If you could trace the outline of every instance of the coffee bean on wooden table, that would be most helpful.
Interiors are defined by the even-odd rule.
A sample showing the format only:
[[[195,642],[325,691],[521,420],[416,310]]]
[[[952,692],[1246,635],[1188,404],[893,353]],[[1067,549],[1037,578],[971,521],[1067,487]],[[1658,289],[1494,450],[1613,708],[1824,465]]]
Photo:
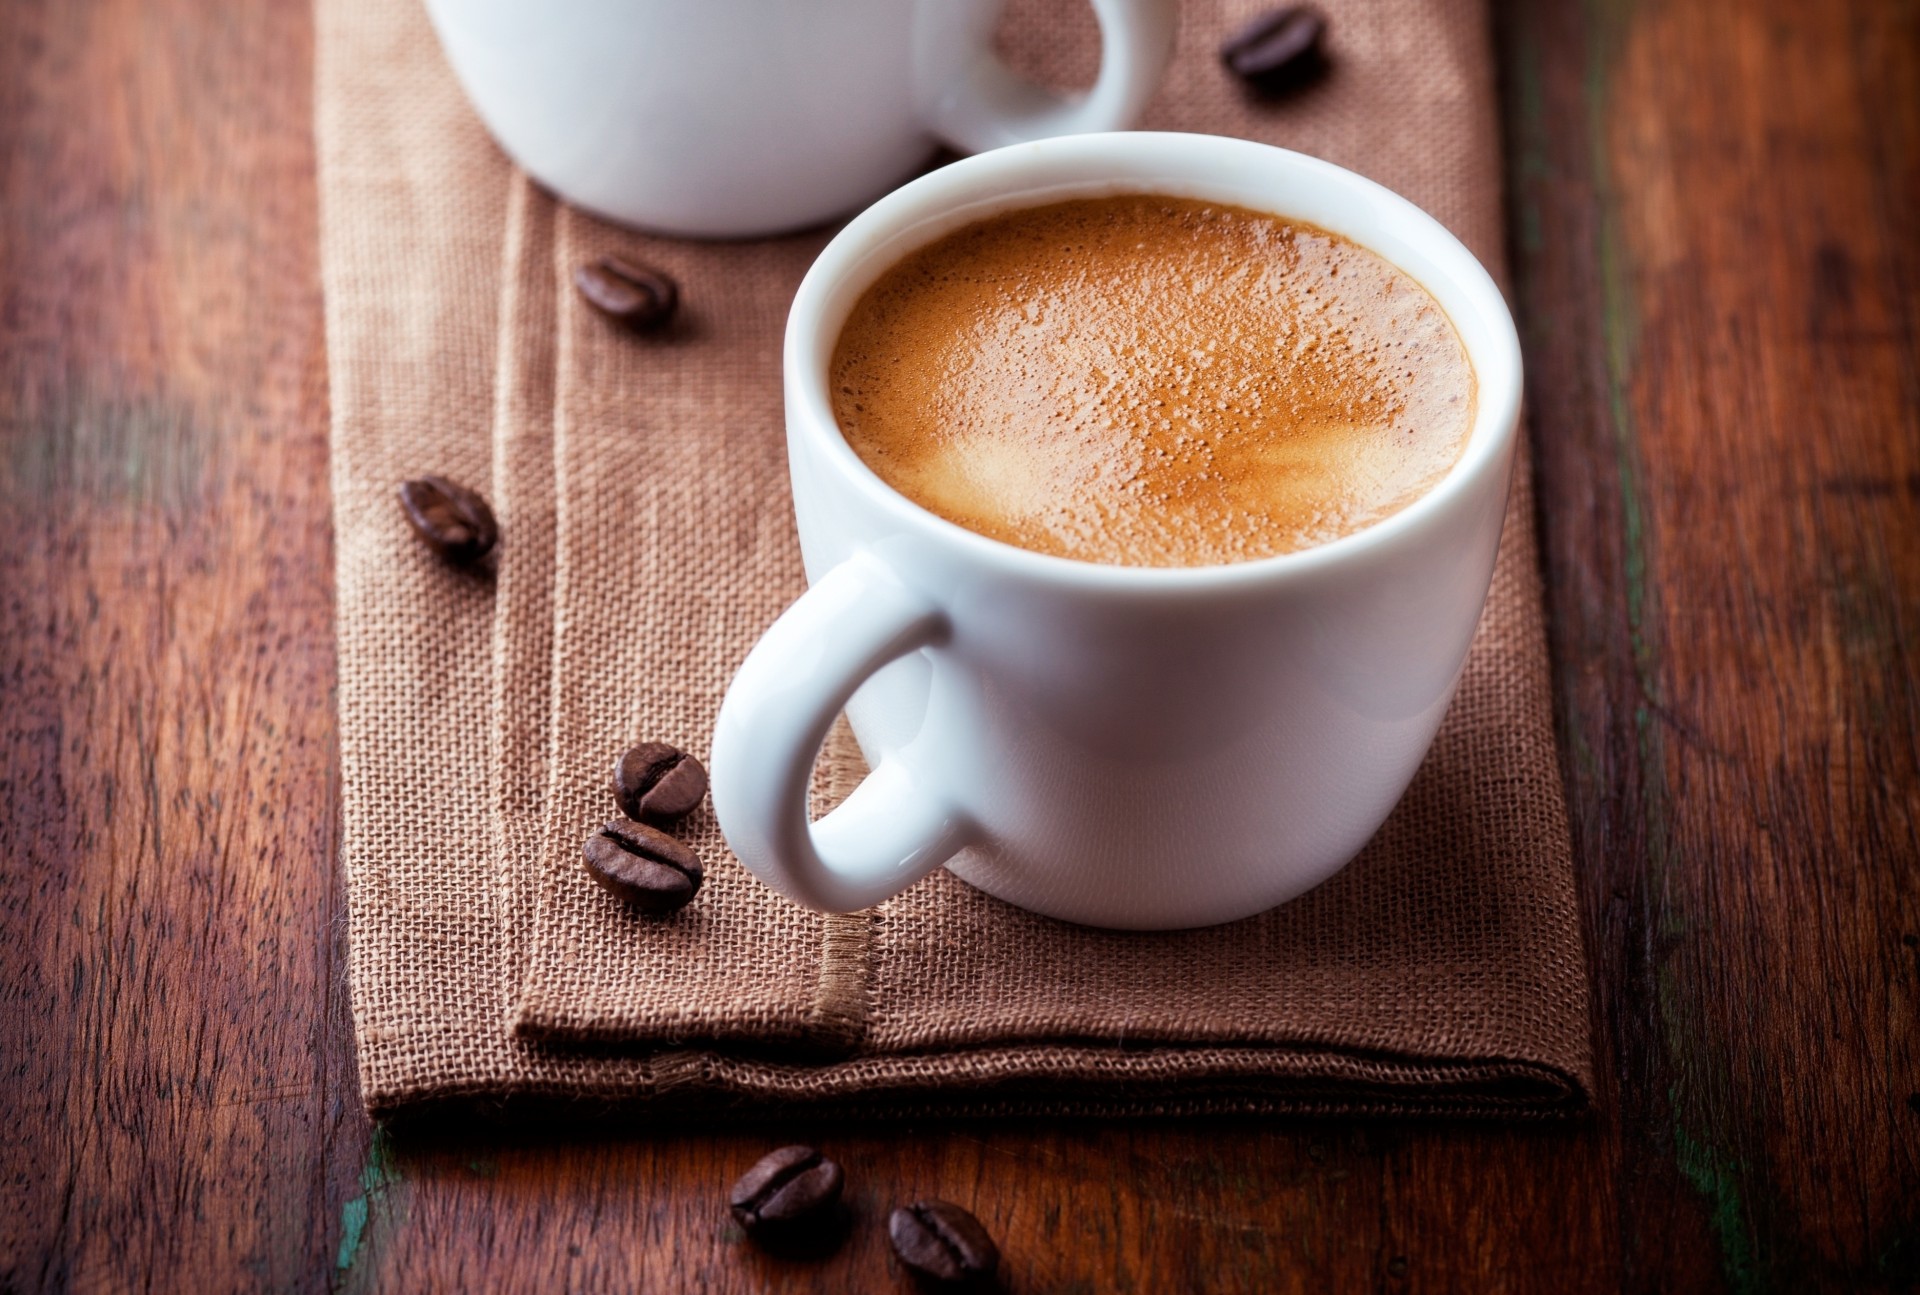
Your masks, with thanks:
[[[611,789],[622,812],[630,819],[662,825],[684,816],[699,804],[709,786],[706,771],[696,758],[667,743],[646,742],[632,747],[619,758],[612,772]]]
[[[1220,55],[1225,66],[1252,89],[1261,94],[1279,94],[1308,82],[1325,70],[1323,41],[1327,26],[1324,16],[1310,6],[1290,6],[1268,11],[1249,22],[1221,44]]]
[[[842,1167],[813,1148],[796,1145],[781,1148],[762,1158],[737,1181],[729,1194],[729,1208],[737,1223],[759,1244],[780,1252],[819,1252],[836,1245],[844,1233],[844,1214],[840,1207],[844,1178]]]
[[[583,851],[587,870],[597,883],[623,902],[650,914],[668,913],[685,906],[695,896],[703,880],[703,866],[696,851],[659,829],[636,822],[614,819],[585,840]]]
[[[981,1223],[966,1209],[945,1201],[927,1199],[894,1209],[887,1226],[894,1250],[903,1263],[929,1281],[951,1289],[985,1289],[994,1282],[999,1260],[999,1250]]]
[[[398,495],[408,521],[424,542],[442,559],[456,566],[471,565],[492,550],[499,537],[498,525],[486,500],[476,492],[442,476],[428,476],[403,482]]]
[[[574,280],[577,291],[599,313],[629,329],[649,331],[663,327],[674,315],[678,300],[678,289],[673,279],[658,269],[615,255],[609,255],[575,268]]]

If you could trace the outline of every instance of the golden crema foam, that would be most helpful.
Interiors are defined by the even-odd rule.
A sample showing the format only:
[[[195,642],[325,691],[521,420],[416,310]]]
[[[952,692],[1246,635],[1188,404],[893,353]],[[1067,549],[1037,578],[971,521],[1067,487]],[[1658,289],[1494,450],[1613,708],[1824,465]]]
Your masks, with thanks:
[[[1398,511],[1436,484],[1460,457],[1472,424],[1476,382],[1462,343],[1440,305],[1408,276],[1360,245],[1312,226],[1232,206],[1154,195],[1126,195],[1011,210],[950,234],[893,265],[858,301],[838,340],[830,369],[835,415],[853,449],[891,487],[936,514],[973,531],[1038,552],[1121,566],[1191,566],[1238,562],[1306,548],[1355,532]]]

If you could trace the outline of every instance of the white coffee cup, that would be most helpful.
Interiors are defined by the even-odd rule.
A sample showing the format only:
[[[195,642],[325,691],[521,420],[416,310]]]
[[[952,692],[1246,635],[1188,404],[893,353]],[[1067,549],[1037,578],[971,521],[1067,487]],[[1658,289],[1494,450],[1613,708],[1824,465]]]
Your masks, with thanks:
[[[855,911],[895,894],[942,863],[970,884],[1027,909],[1094,926],[1176,929],[1260,913],[1322,882],[1362,849],[1408,786],[1446,711],[1485,601],[1503,521],[1522,385],[1517,335],[1499,290],[1471,254],[1428,214],[1376,184],[1320,160],[1243,140],[1141,132],[1059,138],[982,153],[911,182],[856,217],[823,251],[796,293],[783,352],[789,451],[797,526],[811,587],[768,630],[740,668],[721,706],[711,752],[713,803],[726,838],[745,865],[776,890],[819,910]],[[1477,413],[1461,460],[1434,489],[1379,524],[1316,548],[1233,565],[1164,569],[1096,565],[1023,550],[958,527],[906,500],[863,464],[836,428],[826,374],[839,330],[860,293],[908,251],[996,211],[1082,196],[1139,191],[1180,194],[1277,213],[1339,233],[1374,251],[1419,281],[1450,315],[1477,375]],[[842,805],[810,825],[806,792],[815,753],[843,703],[873,771]]]
[[[1122,129],[1134,123],[1160,78],[1172,48],[1176,0],[1092,0],[1103,42],[1103,64],[1090,94],[1064,99],[1014,76],[989,50],[1002,0],[552,0],[427,0],[427,10],[456,75],[484,122],[507,153],[539,182],[578,206],[628,224],[693,238],[750,236],[800,228],[855,209],[890,188],[930,157],[938,141],[968,152],[1051,135]]]

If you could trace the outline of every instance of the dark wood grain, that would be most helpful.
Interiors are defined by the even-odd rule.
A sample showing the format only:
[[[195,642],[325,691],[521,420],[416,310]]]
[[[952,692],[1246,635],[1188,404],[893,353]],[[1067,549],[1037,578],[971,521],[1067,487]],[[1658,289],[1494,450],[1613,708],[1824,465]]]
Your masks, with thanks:
[[[337,950],[336,797],[324,353],[316,269],[309,42],[302,8],[221,13],[134,3],[9,5],[0,19],[0,665],[0,1091],[6,1129],[0,1133],[0,1289],[132,1290],[144,1286],[295,1287],[332,1263],[339,1207],[367,1136],[353,1084]]]
[[[1910,4],[1696,1],[1499,4],[1518,306],[1526,334],[1560,720],[1598,1003],[1601,1109],[1585,1124],[1527,1129],[1334,1121],[551,1129],[368,1125],[354,1091],[339,938],[325,390],[310,127],[311,23],[306,5],[40,1],[0,18],[0,622],[0,1114],[0,1289],[906,1290],[878,1223],[894,1201],[935,1194],[969,1203],[1001,1240],[1015,1291],[1902,1290],[1920,1285],[1920,518],[1920,16]],[[777,1139],[812,1138],[846,1163],[860,1226],[843,1252],[815,1264],[763,1258],[725,1220],[724,1187]]]
[[[1637,1286],[1792,1290],[1920,1285],[1920,1015],[1914,946],[1920,925],[1920,715],[1914,647],[1920,627],[1920,413],[1913,311],[1920,298],[1920,37],[1911,5],[1701,3],[1512,7],[1507,27],[1516,239],[1537,426],[1558,692],[1601,1019],[1623,1276]]]

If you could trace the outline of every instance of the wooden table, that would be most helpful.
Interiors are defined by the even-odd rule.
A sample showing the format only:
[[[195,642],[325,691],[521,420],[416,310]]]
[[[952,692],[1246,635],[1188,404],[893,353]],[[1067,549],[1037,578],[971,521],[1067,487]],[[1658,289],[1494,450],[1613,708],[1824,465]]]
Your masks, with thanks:
[[[36,0],[0,17],[0,1081],[0,1289],[904,1290],[876,1226],[824,1263],[775,1263],[741,1242],[718,1207],[724,1185],[783,1131],[826,1144],[854,1167],[861,1210],[913,1193],[968,1200],[1002,1237],[1016,1291],[1912,1289],[1920,1284],[1920,53],[1920,10],[1880,0],[1505,0],[1499,16],[1518,303],[1528,344],[1558,705],[1597,1008],[1598,1112],[1571,1128],[1320,1121],[824,1126],[722,1133],[374,1130],[356,1095],[342,958],[324,347],[317,273],[309,11],[304,4]]]

